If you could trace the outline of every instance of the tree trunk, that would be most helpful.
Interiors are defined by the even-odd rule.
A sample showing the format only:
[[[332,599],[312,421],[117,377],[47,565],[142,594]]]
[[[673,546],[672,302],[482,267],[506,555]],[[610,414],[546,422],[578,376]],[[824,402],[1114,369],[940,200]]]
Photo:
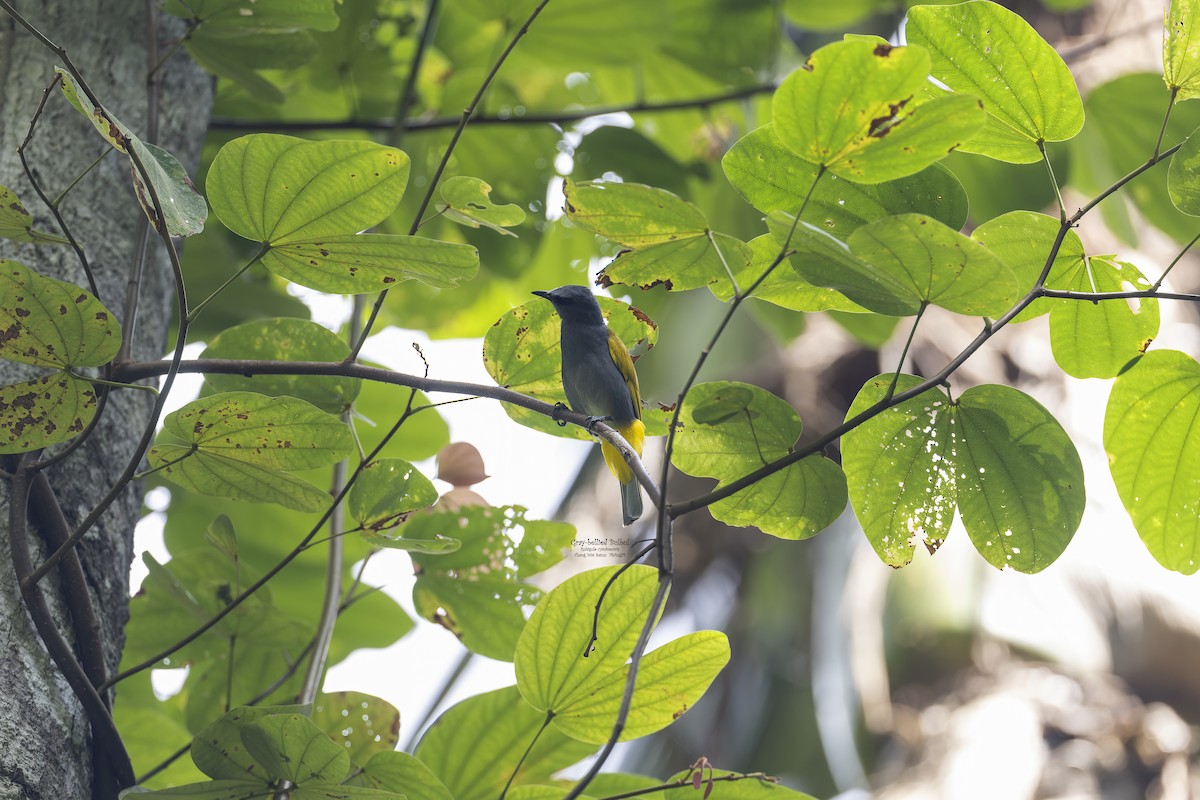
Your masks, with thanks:
[[[49,655],[22,598],[8,553],[10,480],[0,482],[0,692],[0,798],[111,797],[113,780],[93,780],[92,733],[84,709]],[[194,174],[211,100],[210,80],[179,50],[156,74],[161,90],[157,137],[150,129],[151,92],[147,86],[148,62],[160,60],[183,30],[176,19],[165,18],[157,36],[158,54],[148,52],[146,32],[156,1],[96,0],[46,3],[19,0],[13,5],[48,38],[65,49],[103,105],[135,133],[168,149]],[[128,159],[112,151],[70,193],[60,209],[72,233],[84,247],[104,305],[127,326],[126,285],[139,248],[138,226],[146,221],[132,193]],[[25,176],[16,151],[61,60],[0,10],[0,183],[14,191],[34,215],[38,229],[61,232]],[[147,392],[119,391],[111,393],[100,422],[84,446],[45,472],[69,529],[73,529],[113,485],[134,454],[138,438],[148,422],[152,399]],[[128,609],[128,578],[134,526],[139,516],[141,491],[135,486],[125,490],[78,547],[83,579],[97,622],[92,640],[103,675],[112,675],[119,661]],[[36,179],[47,195],[54,199],[109,146],[56,88],[50,94],[27,154]],[[174,296],[170,271],[158,235],[150,231],[132,354],[136,359],[161,356]],[[87,286],[80,262],[70,247],[17,245],[0,239],[0,257],[18,261],[40,274]],[[83,662],[89,637],[77,633],[88,621],[68,612],[62,589],[70,579],[66,562],[40,582],[57,628]],[[45,558],[44,527],[53,516],[55,503],[36,487],[29,506],[34,564]],[[0,385],[26,379],[35,373],[22,365],[0,360]],[[97,774],[104,778],[104,759],[97,759]]]

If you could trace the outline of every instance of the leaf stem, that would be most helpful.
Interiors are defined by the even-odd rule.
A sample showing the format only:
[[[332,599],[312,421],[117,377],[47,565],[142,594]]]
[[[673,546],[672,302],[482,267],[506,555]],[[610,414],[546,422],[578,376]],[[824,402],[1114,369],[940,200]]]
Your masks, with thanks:
[[[1044,140],[1038,139],[1037,146],[1042,156],[1042,160],[1047,170],[1052,187],[1053,187],[1059,211],[1059,217],[1060,223],[1065,223],[1067,218],[1065,203],[1062,196],[1061,189],[1055,175],[1054,170],[1046,149]]]
[[[270,245],[263,242],[258,252],[244,265],[240,268],[207,297],[190,309],[187,313],[188,323],[194,322],[204,308],[238,279],[264,256],[270,249]]]
[[[1153,153],[1151,159],[1157,159],[1160,152],[1161,147],[1179,90],[1178,86],[1170,88],[1170,95],[1167,108],[1165,112]]]
[[[1152,287],[1152,291],[1157,292],[1162,285],[1168,275],[1180,261],[1185,254],[1200,240],[1200,233],[1197,233],[1175,257],[1157,280]]]
[[[890,399],[896,388],[899,376],[902,371],[911,346],[914,340],[916,331],[925,312],[929,304],[927,300],[922,302],[916,314],[907,339],[901,354],[889,388],[884,397],[885,400]]]

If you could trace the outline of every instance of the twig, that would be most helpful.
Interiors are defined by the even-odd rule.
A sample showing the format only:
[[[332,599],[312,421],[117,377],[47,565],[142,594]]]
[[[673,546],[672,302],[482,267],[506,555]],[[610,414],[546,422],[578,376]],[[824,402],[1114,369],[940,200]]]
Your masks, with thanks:
[[[611,734],[586,774],[572,788],[562,800],[575,800],[581,795],[609,758],[624,729],[631,706],[639,666],[660,613],[664,605],[673,580],[672,575],[668,572],[660,572],[658,590],[652,602],[640,635],[633,650],[621,703]]]
[[[632,103],[569,110],[499,115],[474,115],[472,125],[568,124],[599,116],[624,113],[633,114],[659,113],[709,107],[771,93],[778,89],[778,83],[771,82],[688,99],[662,102],[637,101]],[[243,120],[217,117],[210,122],[210,129],[289,132],[313,130],[347,130],[392,131],[399,127],[408,132],[436,130],[454,127],[462,122],[460,117],[443,117],[421,120],[348,120],[334,121],[312,120],[285,121],[267,120]]]

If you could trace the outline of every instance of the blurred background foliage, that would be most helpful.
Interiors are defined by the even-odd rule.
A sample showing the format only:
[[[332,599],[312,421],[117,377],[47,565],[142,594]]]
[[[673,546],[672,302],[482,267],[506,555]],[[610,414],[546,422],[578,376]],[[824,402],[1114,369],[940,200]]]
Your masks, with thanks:
[[[734,659],[708,694],[680,723],[623,751],[622,770],[667,775],[707,753],[732,770],[763,770],[819,797],[876,786],[880,797],[1183,797],[1171,788],[1196,784],[1194,725],[1200,708],[1200,681],[1170,653],[1200,649],[1197,620],[1175,599],[1130,579],[1118,585],[1082,553],[1017,584],[952,546],[895,574],[875,559],[850,513],[809,543],[787,542],[721,525],[701,512],[676,524],[677,582],[669,614],[730,633]],[[615,254],[611,246],[562,219],[561,180],[617,179],[667,188],[699,206],[715,230],[747,240],[763,232],[762,218],[724,179],[720,159],[738,138],[766,122],[774,86],[812,51],[849,31],[895,37],[909,3],[895,0],[552,0],[500,71],[454,151],[444,174],[478,176],[492,186],[492,202],[518,204],[528,212],[515,237],[465,228],[426,209],[420,233],[478,247],[482,272],[459,289],[441,290],[411,282],[389,295],[381,321],[438,338],[477,338],[534,288],[586,282]],[[382,231],[407,234],[456,125],[494,61],[536,4],[533,0],[346,0],[308,29],[246,32],[243,46],[230,47],[197,34],[184,43],[219,78],[213,119],[197,184],[219,146],[244,132],[274,130],[312,138],[367,138],[400,147],[412,157],[410,190]],[[1157,63],[1162,10],[1156,2],[1023,0],[1010,4],[1065,56],[1085,96],[1087,124],[1078,138],[1050,149],[1055,174],[1068,182],[1068,205],[1097,192],[1149,156],[1167,101]],[[787,398],[800,412],[810,437],[838,423],[864,381],[896,363],[895,319],[836,313],[802,316],[753,300],[725,334],[703,374],[753,382]],[[660,342],[638,363],[645,398],[671,400],[723,307],[705,288],[681,294],[615,287],[659,323]],[[1196,233],[1195,222],[1170,205],[1164,169],[1149,172],[1101,209],[1105,228],[1088,221],[1089,252],[1132,251],[1163,264]],[[1085,391],[1067,384],[1048,356],[1044,322],[1024,325],[978,357],[956,378],[965,385],[998,375],[1069,414]],[[967,230],[1012,209],[1047,210],[1055,199],[1043,165],[1013,165],[958,152],[943,162],[965,186],[971,201]],[[233,324],[271,316],[310,317],[310,307],[277,277],[255,267],[191,328],[198,342]],[[176,492],[167,517],[166,542],[178,562],[189,545],[177,532],[205,527],[216,509],[228,514],[238,531],[307,529],[311,521],[279,508],[201,500]],[[213,219],[183,250],[189,296],[205,297],[254,251]],[[394,602],[375,592],[357,608],[372,624],[353,628],[351,613],[339,624],[330,664],[347,654],[340,637],[359,646],[385,647],[413,625]],[[296,618],[315,619],[322,558],[302,556],[273,583],[270,604]],[[916,365],[934,369],[970,333],[949,315],[931,315],[913,348]],[[394,456],[427,459],[450,439],[444,423],[431,410],[402,431]],[[178,727],[187,691],[171,713],[132,701],[148,684],[122,688],[121,726]],[[567,520],[609,514],[589,491],[593,458],[563,504]],[[1116,502],[1085,517],[1085,538],[1132,535]],[[291,545],[268,537],[246,537],[244,568],[265,571]],[[1200,124],[1200,106],[1185,102],[1172,116],[1165,140],[1177,142]],[[1013,593],[1033,602],[1050,634],[1013,635],[1023,624]],[[396,407],[403,392],[368,383],[359,409]],[[678,475],[672,489],[681,499],[702,491],[708,483]],[[429,39],[416,73],[410,71],[422,35]],[[369,551],[358,541],[346,553],[351,563]],[[998,794],[960,793],[990,781]],[[217,676],[191,697],[223,689]],[[254,665],[257,674],[276,673],[279,665]]]

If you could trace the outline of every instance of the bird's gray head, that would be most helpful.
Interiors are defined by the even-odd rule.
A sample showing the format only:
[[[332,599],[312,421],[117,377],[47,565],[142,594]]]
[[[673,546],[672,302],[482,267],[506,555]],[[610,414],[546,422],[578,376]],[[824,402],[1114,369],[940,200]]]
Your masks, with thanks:
[[[545,298],[551,302],[562,319],[567,322],[603,325],[603,316],[594,295],[587,287],[578,285],[568,285],[549,291],[535,291],[531,294]]]

